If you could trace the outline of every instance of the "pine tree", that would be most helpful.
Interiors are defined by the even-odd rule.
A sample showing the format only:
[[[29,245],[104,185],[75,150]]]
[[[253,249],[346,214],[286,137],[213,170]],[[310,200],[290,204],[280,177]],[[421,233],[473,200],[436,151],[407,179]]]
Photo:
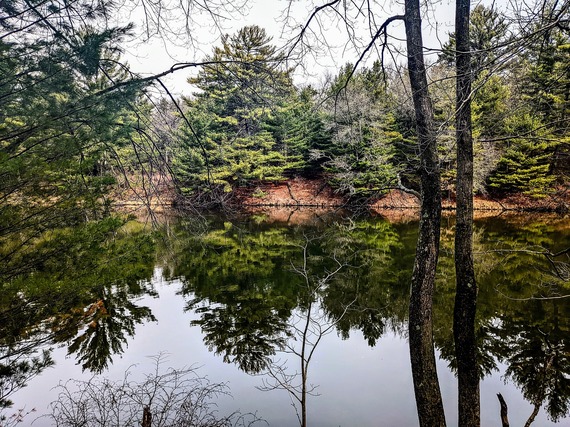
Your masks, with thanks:
[[[287,167],[285,140],[278,141],[278,132],[271,125],[284,110],[287,97],[295,95],[290,76],[290,70],[283,69],[282,58],[263,29],[257,26],[243,27],[233,36],[223,36],[221,47],[216,47],[196,77],[188,80],[202,91],[196,93],[193,99],[188,100],[189,115],[193,120],[192,129],[185,125],[182,129],[182,140],[175,169],[182,181],[186,192],[205,192],[216,193],[221,189],[226,192],[251,180],[281,180]]]
[[[478,4],[473,10],[470,15],[470,34],[471,68],[475,81],[484,70],[497,67],[496,61],[500,60],[504,48],[503,46],[510,36],[508,21],[500,12],[493,8]],[[448,42],[444,44],[439,60],[449,65],[455,64],[456,48],[456,44],[455,33],[451,33]]]
[[[528,112],[507,119],[507,130],[513,137],[506,139],[503,154],[499,161],[496,169],[489,179],[490,187],[503,192],[520,192],[535,197],[545,197],[552,189],[552,185],[556,177],[550,173],[550,162],[553,150],[553,145],[557,143],[554,138],[535,116]]]
[[[392,112],[392,100],[386,92],[378,69],[364,70],[354,75],[348,80],[352,73],[352,65],[347,64],[333,81],[329,90],[329,100],[326,106],[331,137],[331,143],[316,153],[324,161],[323,166],[331,184],[344,194],[354,197],[377,195],[387,191],[396,184],[399,169],[394,160],[396,153],[396,144],[403,142],[403,136],[397,129],[395,117]]]
[[[551,154],[550,161],[550,172],[566,182],[570,176],[570,168],[568,160],[570,153],[570,140],[568,123],[570,118],[570,36],[556,27],[544,35],[538,44],[533,45],[527,54],[526,63],[527,72],[521,80],[519,88],[524,100],[531,104],[534,113],[540,120],[541,125],[549,129],[555,141],[549,145],[548,150]]]
[[[137,99],[141,85],[125,85],[116,90],[107,90],[114,84],[128,77],[126,71],[116,68],[118,41],[128,33],[128,29],[109,29],[99,33],[86,25],[68,34],[55,35],[54,39],[30,38],[0,42],[0,104],[0,224],[0,241],[10,242],[20,249],[30,244],[32,236],[39,236],[43,231],[100,218],[109,213],[108,193],[114,178],[104,166],[105,157],[127,139],[134,130],[135,124],[130,112]]]
[[[494,132],[499,141],[496,146],[502,154],[496,169],[489,181],[490,187],[501,192],[519,191],[535,197],[543,197],[552,192],[557,181],[568,180],[568,155],[570,148],[567,123],[570,110],[570,74],[569,37],[556,26],[544,31],[540,31],[528,39],[523,55],[509,72],[510,88],[510,98],[508,102],[508,118],[497,114],[488,118],[488,123],[504,124],[504,133]],[[548,4],[543,13],[549,14]],[[535,27],[539,27],[541,22],[536,22]]]
[[[302,89],[289,98],[285,105],[278,110],[276,114],[273,114],[267,124],[270,131],[275,137],[278,145],[287,158],[287,174],[299,174],[309,177],[319,176],[323,170],[323,165],[318,156],[314,157],[313,153],[330,146],[331,140],[330,129],[327,129],[325,113],[316,104],[317,91],[310,86]]]

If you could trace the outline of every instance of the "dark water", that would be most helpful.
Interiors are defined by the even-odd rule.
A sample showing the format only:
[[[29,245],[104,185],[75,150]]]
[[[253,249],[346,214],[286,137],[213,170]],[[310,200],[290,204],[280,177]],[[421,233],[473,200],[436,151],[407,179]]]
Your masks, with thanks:
[[[406,336],[408,297],[417,226],[415,222],[391,223],[380,218],[321,218],[301,224],[273,223],[260,216],[238,220],[182,218],[170,221],[159,233],[148,234],[132,224],[111,239],[104,227],[71,232],[67,246],[30,273],[17,275],[5,282],[1,303],[2,363],[6,366],[36,357],[35,369],[42,372],[9,397],[17,408],[38,409],[24,420],[29,424],[59,395],[55,385],[70,378],[122,378],[128,368],[134,378],[154,369],[150,356],[165,352],[163,367],[194,366],[212,382],[227,382],[232,395],[216,398],[219,413],[254,412],[274,427],[298,424],[293,404],[301,392],[302,360],[310,359],[305,382],[310,392],[307,403],[309,426],[417,426]],[[570,247],[570,220],[560,218],[500,217],[477,220],[475,236],[476,268],[480,287],[477,326],[480,348],[482,426],[500,425],[498,392],[508,401],[511,426],[523,425],[535,406],[541,409],[533,426],[570,425],[570,289],[568,255],[546,256]],[[456,386],[451,325],[454,282],[452,220],[444,220],[435,309],[435,335],[440,381],[449,425],[456,425]],[[74,252],[72,233],[94,242]],[[41,351],[53,358],[54,366],[43,368]],[[49,425],[50,420],[42,417],[32,425]]]

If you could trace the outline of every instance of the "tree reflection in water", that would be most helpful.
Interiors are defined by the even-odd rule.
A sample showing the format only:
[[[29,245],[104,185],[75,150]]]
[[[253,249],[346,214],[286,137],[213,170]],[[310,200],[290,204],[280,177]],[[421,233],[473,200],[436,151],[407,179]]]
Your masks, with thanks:
[[[197,232],[181,225],[167,231],[169,244],[160,248],[155,237],[137,229],[125,231],[120,222],[104,222],[77,229],[65,229],[39,242],[30,272],[24,268],[32,261],[26,258],[2,267],[2,292],[0,296],[0,404],[8,406],[11,393],[51,364],[50,352],[53,345],[65,345],[86,370],[104,371],[115,355],[121,354],[136,325],[155,319],[149,309],[136,302],[142,295],[156,295],[151,278],[158,258],[167,278],[178,278],[182,283],[180,293],[186,300],[186,309],[198,316],[191,324],[201,327],[207,347],[247,372],[262,375],[268,388],[287,388],[300,397],[311,394],[309,363],[322,334],[333,330],[346,339],[354,331],[361,331],[370,346],[380,345],[387,330],[406,338],[409,287],[417,226],[412,223],[391,224],[380,219],[367,218],[292,227],[266,224],[262,221],[234,222],[214,220]],[[568,280],[558,274],[568,265],[566,258],[556,258],[554,275],[552,260],[545,256],[570,246],[570,237],[556,221],[515,223],[507,218],[479,221],[475,231],[476,271],[480,289],[477,319],[480,375],[486,376],[502,364],[506,365],[505,380],[513,382],[536,411],[543,407],[554,422],[568,417],[570,393],[570,363],[569,359],[570,309],[568,302]],[[434,339],[441,358],[455,367],[451,327],[454,287],[452,251],[452,223],[442,231],[442,249],[434,309]],[[303,423],[303,409],[298,410]]]
[[[310,247],[313,241],[318,239],[305,236],[305,242],[299,248],[303,255],[298,265],[292,264],[291,269],[294,274],[300,276],[302,280],[299,291],[299,306],[288,321],[288,333],[289,337],[282,349],[284,360],[274,358],[266,366],[263,372],[262,385],[258,388],[263,391],[280,390],[285,390],[289,395],[296,413],[298,421],[301,427],[307,427],[307,397],[315,394],[316,386],[309,383],[309,369],[316,350],[323,337],[334,330],[335,324],[323,309],[322,298],[333,280],[337,279],[349,265],[340,260],[339,256],[346,256],[346,252],[341,245],[337,247],[329,258],[333,268],[324,267],[324,271],[319,272],[322,266],[327,264],[319,255],[315,261],[310,252]],[[350,308],[350,304],[344,308],[344,313]],[[298,367],[293,369],[291,365]]]
[[[175,267],[172,273],[174,277],[180,277],[183,283],[181,294],[188,298],[186,310],[196,312],[201,317],[191,323],[202,328],[206,345],[217,354],[221,354],[226,362],[236,363],[244,372],[255,373],[262,371],[276,350],[284,347],[287,336],[287,321],[297,304],[297,288],[281,274],[285,261],[293,254],[294,244],[290,237],[278,230],[268,230],[251,234],[241,227],[226,223],[219,229],[215,229],[205,234],[190,237],[180,252],[182,257],[174,256]]]
[[[286,389],[300,406],[297,412],[301,426],[306,424],[306,396],[314,391],[307,374],[308,363],[322,334],[334,329],[346,339],[352,330],[360,330],[371,346],[375,346],[387,328],[405,337],[411,268],[415,238],[413,225],[392,225],[384,221],[354,220],[343,225],[335,224],[320,232],[321,237],[302,241],[308,233],[306,228],[247,229],[225,223],[223,229],[202,236],[197,247],[186,247],[185,253],[201,253],[187,264],[178,266],[176,271],[185,278],[184,294],[190,298],[188,307],[201,317],[192,323],[203,328],[206,343],[227,361],[236,362],[244,371],[266,375],[261,389]],[[535,245],[537,240],[544,246],[556,247],[555,234],[535,225],[536,233],[518,229],[507,222],[498,228],[510,230],[510,235],[479,225],[475,234],[477,276],[481,285],[480,306],[477,319],[478,359],[482,378],[496,370],[499,362],[507,364],[506,378],[517,384],[526,399],[538,409],[544,404],[551,420],[557,421],[568,414],[570,390],[568,351],[564,334],[552,330],[568,331],[570,318],[567,303],[555,300],[526,300],[538,294],[544,296],[544,282],[548,280],[550,292],[564,293],[563,283],[553,281],[546,257],[518,249]],[[444,233],[442,261],[435,307],[435,342],[441,356],[454,369],[455,363],[451,330],[454,283],[453,261],[450,251],[453,233]],[[555,315],[555,305],[565,315]]]
[[[0,295],[0,410],[12,405],[9,397],[31,379],[53,364],[50,355],[54,345],[68,345],[68,354],[74,354],[85,370],[100,372],[111,362],[113,355],[121,353],[128,337],[133,335],[135,325],[154,319],[149,309],[135,304],[134,298],[154,293],[150,280],[154,266],[155,245],[150,235],[137,226],[130,230],[125,229],[122,221],[111,219],[73,229],[64,229],[52,232],[36,242],[33,265],[28,265],[26,255],[3,266],[0,272],[2,291]]]

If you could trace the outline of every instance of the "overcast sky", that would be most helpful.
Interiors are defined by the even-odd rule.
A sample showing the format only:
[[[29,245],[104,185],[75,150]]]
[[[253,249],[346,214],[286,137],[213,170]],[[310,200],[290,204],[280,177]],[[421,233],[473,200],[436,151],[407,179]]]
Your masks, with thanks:
[[[121,17],[136,24],[139,37],[126,46],[125,58],[130,64],[133,71],[145,74],[158,73],[166,70],[176,63],[200,61],[211,51],[213,46],[221,44],[219,38],[221,33],[232,34],[244,26],[255,24],[264,28],[273,39],[274,45],[281,47],[296,34],[309,17],[316,6],[324,4],[325,0],[298,0],[291,3],[287,0],[241,0],[245,5],[243,14],[224,12],[225,19],[220,19],[218,28],[214,26],[210,17],[206,14],[193,13],[194,21],[190,26],[191,38],[187,36],[183,30],[182,21],[176,22],[181,13],[174,10],[164,14],[173,32],[180,35],[175,39],[171,36],[167,38],[154,36],[147,40],[144,34],[145,22],[141,8],[135,9],[129,14]],[[314,54],[305,56],[304,61],[305,68],[299,67],[295,77],[296,83],[317,83],[326,72],[335,74],[339,67],[347,62],[355,62],[370,39],[370,16],[358,16],[353,12],[350,18],[355,27],[351,43],[349,39],[346,27],[340,23],[322,18],[320,27],[313,25],[314,36],[310,43],[314,48]],[[452,31],[454,16],[454,3],[449,0],[444,0],[437,2],[428,1],[431,10],[424,11],[424,42],[427,47],[437,49],[441,43],[446,41],[448,33]],[[403,5],[396,1],[373,1],[375,11],[374,18],[377,26],[390,16],[403,13]],[[166,80],[169,87],[177,94],[190,94],[192,89],[185,80],[194,71],[188,69],[177,72]],[[402,45],[403,33],[403,23],[397,22],[390,26],[390,42],[395,46]],[[369,56],[369,63],[378,58],[378,51],[372,51]],[[283,22],[290,4],[289,21]],[[402,56],[396,60],[402,61]]]

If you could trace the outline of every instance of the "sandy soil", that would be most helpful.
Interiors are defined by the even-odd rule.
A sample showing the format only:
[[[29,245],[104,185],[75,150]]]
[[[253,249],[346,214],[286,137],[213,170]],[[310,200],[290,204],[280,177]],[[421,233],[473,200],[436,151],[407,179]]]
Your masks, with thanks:
[[[323,220],[329,215],[337,213],[347,206],[347,200],[336,193],[322,179],[314,180],[296,178],[286,182],[261,183],[256,186],[237,189],[233,201],[240,210],[269,217],[274,221],[292,223],[305,223],[312,220]],[[152,182],[135,182],[117,191],[116,205],[121,211],[132,213],[143,212],[150,208],[154,211],[169,211],[176,197],[176,193],[170,181],[164,176],[154,178]],[[533,211],[540,212],[570,212],[570,188],[559,188],[553,195],[543,199],[535,199],[521,195],[514,195],[497,200],[489,197],[476,196],[474,202],[475,216],[479,218],[496,215],[502,212]],[[364,209],[393,221],[401,222],[417,219],[420,204],[417,197],[399,190],[393,190],[378,200],[374,200]],[[444,215],[454,215],[455,201],[451,199],[443,199]]]
[[[239,204],[251,206],[276,206],[280,207],[293,206],[335,207],[346,206],[346,200],[335,192],[322,180],[309,180],[301,178],[296,178],[288,182],[284,182],[263,184],[253,188],[240,190],[235,198]],[[474,202],[475,210],[503,211],[508,210],[528,210],[545,211],[568,210],[570,206],[570,189],[564,189],[560,188],[551,196],[541,199],[535,199],[522,195],[514,195],[499,199],[481,196],[476,196]],[[379,199],[372,202],[370,206],[376,210],[410,208],[415,209],[419,208],[419,202],[415,196],[399,190],[392,190],[386,195]],[[452,199],[443,199],[443,209],[455,209],[455,201]]]
[[[296,206],[319,207],[334,207],[343,206],[345,202],[344,198],[338,195],[322,180],[309,180],[301,178],[295,178],[286,182],[264,183],[252,188],[244,188],[238,189],[235,198],[237,203],[246,206],[265,206],[288,207]]]
[[[297,178],[285,183],[273,183],[265,184],[249,189],[240,189],[235,201],[251,213],[262,214],[275,221],[293,223],[322,219],[327,214],[346,206],[346,200],[337,194],[322,180],[309,180],[301,178]],[[521,195],[514,195],[497,200],[489,197],[476,196],[474,200],[475,218],[481,218],[493,216],[506,212],[532,211],[543,212],[568,212],[570,208],[570,189],[557,189],[554,195],[543,199],[535,199]],[[380,215],[392,221],[399,222],[417,220],[419,213],[420,201],[414,196],[399,190],[393,190],[381,198],[372,202],[369,207],[370,213]],[[443,215],[454,215],[455,201],[451,199],[443,199]]]

